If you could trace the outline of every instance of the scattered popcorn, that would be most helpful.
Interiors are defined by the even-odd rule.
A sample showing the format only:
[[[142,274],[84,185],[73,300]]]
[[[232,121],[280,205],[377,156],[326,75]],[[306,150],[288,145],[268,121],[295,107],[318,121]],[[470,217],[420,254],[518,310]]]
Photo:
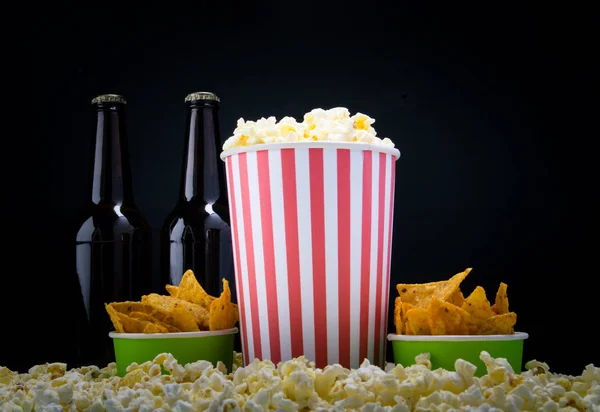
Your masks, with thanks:
[[[318,141],[341,142],[357,142],[394,147],[394,143],[388,138],[382,139],[376,136],[376,131],[371,125],[376,121],[365,114],[357,113],[351,116],[347,108],[338,107],[327,110],[315,109],[305,114],[302,122],[298,122],[294,117],[284,117],[277,122],[276,117],[262,118],[256,121],[245,121],[242,117],[238,121],[232,137],[227,139],[223,146],[223,150],[244,146],[289,142],[305,142]]]
[[[209,362],[201,361],[181,366],[170,354],[162,353],[151,362],[130,365],[126,376],[119,378],[114,362],[101,369],[93,365],[69,370],[61,362],[34,366],[26,373],[20,374],[0,366],[0,411],[64,410],[109,411],[129,410],[134,411],[175,411],[228,410],[261,411],[267,410],[296,411],[302,410],[331,411],[359,410],[366,411],[425,411],[432,410],[495,411],[528,410],[552,411],[565,410],[600,411],[600,368],[589,364],[579,377],[551,373],[547,364],[536,361],[527,362],[525,372],[516,375],[505,359],[494,359],[484,350],[480,356],[487,366],[487,374],[479,378],[475,376],[475,366],[461,359],[455,362],[455,371],[433,370],[427,354],[418,355],[415,365],[405,367],[388,363],[384,369],[371,365],[366,359],[358,369],[347,369],[339,365],[330,365],[323,369],[315,368],[313,363],[301,357],[275,365],[271,362],[255,360],[246,367],[241,367],[241,354],[235,352],[233,371],[227,375],[221,364],[214,368]],[[167,375],[159,373],[161,366],[171,373]]]

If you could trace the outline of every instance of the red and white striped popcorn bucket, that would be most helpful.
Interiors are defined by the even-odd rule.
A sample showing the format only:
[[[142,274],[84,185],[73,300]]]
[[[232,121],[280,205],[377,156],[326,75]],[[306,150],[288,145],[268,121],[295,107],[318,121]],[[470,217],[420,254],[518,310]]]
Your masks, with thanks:
[[[254,145],[225,151],[220,155],[226,166],[238,304],[240,311],[240,328],[243,356],[245,365],[255,358],[276,363],[303,355],[321,368],[329,364],[338,363],[345,367],[357,368],[365,358],[381,367],[385,364],[395,179],[395,163],[401,155],[398,149],[361,143],[302,142]]]

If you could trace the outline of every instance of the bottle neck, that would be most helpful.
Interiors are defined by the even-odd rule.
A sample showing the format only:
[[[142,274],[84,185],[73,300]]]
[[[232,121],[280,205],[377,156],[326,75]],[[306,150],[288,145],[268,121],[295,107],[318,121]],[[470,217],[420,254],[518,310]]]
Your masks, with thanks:
[[[220,146],[220,132],[218,116],[219,104],[213,101],[193,101],[187,103],[186,138],[181,180],[180,201],[187,202],[200,202],[207,207],[213,206],[225,192],[222,186],[224,182],[223,168],[216,152]]]
[[[134,205],[131,170],[129,160],[128,144],[124,105],[120,103],[103,103],[97,105],[97,124],[95,140],[93,148],[92,202],[95,204]]]

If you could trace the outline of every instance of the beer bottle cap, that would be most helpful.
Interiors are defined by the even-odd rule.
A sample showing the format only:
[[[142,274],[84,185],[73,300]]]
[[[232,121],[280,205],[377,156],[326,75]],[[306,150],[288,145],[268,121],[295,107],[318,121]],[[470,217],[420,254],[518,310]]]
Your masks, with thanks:
[[[185,102],[202,100],[210,100],[218,102],[220,102],[220,98],[213,93],[209,92],[195,92],[187,95],[185,99]]]
[[[127,103],[124,97],[120,95],[114,94],[104,94],[102,95],[96,96],[96,97],[92,99],[91,103],[93,104],[104,103],[118,103],[125,104]]]

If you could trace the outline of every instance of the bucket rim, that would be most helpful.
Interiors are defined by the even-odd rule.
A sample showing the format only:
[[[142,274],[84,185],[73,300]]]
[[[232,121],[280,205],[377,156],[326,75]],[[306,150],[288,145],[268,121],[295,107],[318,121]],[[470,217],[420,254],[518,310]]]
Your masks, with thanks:
[[[374,144],[366,143],[346,142],[311,141],[307,142],[289,142],[262,144],[258,144],[246,146],[242,146],[222,151],[220,155],[221,160],[225,161],[226,158],[237,154],[267,150],[273,150],[293,148],[312,148],[335,149],[346,149],[360,151],[369,151],[390,154],[397,160],[401,157],[401,153],[397,148]]]

